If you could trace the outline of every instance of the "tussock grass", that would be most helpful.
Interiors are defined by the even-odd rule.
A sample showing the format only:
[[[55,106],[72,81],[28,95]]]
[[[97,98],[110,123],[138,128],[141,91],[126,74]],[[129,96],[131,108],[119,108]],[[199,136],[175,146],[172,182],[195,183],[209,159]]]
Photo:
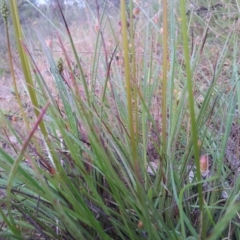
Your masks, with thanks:
[[[0,213],[1,217],[1,238],[22,239],[32,238],[55,239],[206,239],[239,238],[239,173],[239,124],[238,111],[240,101],[239,86],[238,20],[231,21],[233,15],[238,14],[238,9],[234,4],[206,5],[202,12],[200,3],[192,8],[183,0],[170,2],[172,9],[165,0],[161,6],[157,1],[131,1],[127,4],[122,0],[120,6],[120,12],[114,10],[114,16],[108,13],[107,5],[94,8],[86,2],[86,16],[90,16],[84,28],[69,23],[57,1],[59,23],[46,19],[57,32],[46,39],[38,28],[30,35],[23,30],[19,20],[16,2],[11,1],[9,5],[24,86],[28,94],[26,99],[21,93],[21,89],[11,57],[15,51],[10,44],[8,18],[5,23],[11,74],[14,83],[19,119],[12,120],[1,108],[1,140],[3,144],[0,149],[1,183]],[[25,131],[18,129],[14,122],[20,122]],[[31,114],[25,109],[25,100],[31,108]],[[223,33],[219,25],[224,23],[227,31]]]

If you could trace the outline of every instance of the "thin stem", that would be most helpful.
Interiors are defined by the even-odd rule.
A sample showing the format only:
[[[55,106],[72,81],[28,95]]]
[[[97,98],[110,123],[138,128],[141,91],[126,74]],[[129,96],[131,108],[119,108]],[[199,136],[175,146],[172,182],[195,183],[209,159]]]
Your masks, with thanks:
[[[203,210],[204,204],[202,190],[202,184],[200,183],[201,179],[200,164],[199,158],[198,137],[197,127],[196,123],[194,106],[193,85],[192,78],[192,74],[190,64],[190,58],[188,44],[188,35],[186,19],[185,5],[185,0],[181,0],[180,3],[181,10],[182,24],[183,43],[184,45],[184,54],[186,69],[187,82],[188,94],[188,99],[191,123],[191,133],[193,144],[194,156],[196,167],[196,172],[198,184],[197,183],[198,191],[199,203],[201,215],[200,218],[200,226],[199,232],[201,236],[201,239],[205,239],[205,230],[201,228],[205,225],[202,224]]]
[[[167,82],[168,62],[168,15],[167,0],[163,0],[163,71],[162,90],[162,137],[163,153],[164,155],[167,151],[167,136],[166,138],[167,132],[166,134],[167,130]]]
[[[121,0],[121,15],[122,35],[123,40],[124,58],[124,67],[125,71],[126,89],[127,95],[128,115],[129,128],[132,153],[132,157],[134,169],[137,178],[140,180],[140,171],[139,164],[137,160],[137,153],[135,137],[134,130],[133,117],[132,113],[133,109],[132,104],[132,96],[131,91],[132,93],[131,81],[130,70],[129,55],[128,40],[127,31],[126,10],[125,1]]]

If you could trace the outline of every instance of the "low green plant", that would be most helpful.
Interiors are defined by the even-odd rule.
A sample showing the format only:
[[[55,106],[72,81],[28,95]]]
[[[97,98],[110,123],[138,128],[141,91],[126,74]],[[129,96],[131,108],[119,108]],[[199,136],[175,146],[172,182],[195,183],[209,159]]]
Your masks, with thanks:
[[[0,136],[2,141],[13,148],[17,157],[0,147],[1,185],[4,195],[0,200],[1,206],[1,238],[22,239],[35,238],[42,239],[202,239],[239,238],[239,225],[238,212],[240,208],[238,183],[239,177],[231,178],[234,171],[227,164],[229,146],[228,141],[232,136],[232,132],[239,124],[236,117],[240,100],[240,89],[238,73],[238,41],[236,32],[232,30],[220,39],[221,45],[217,55],[211,54],[213,37],[208,38],[208,32],[216,26],[209,21],[203,27],[199,42],[190,37],[191,28],[199,16],[193,18],[194,11],[187,15],[186,4],[184,0],[170,2],[172,9],[163,1],[164,16],[158,18],[161,9],[155,1],[144,3],[130,1],[128,5],[122,0],[119,24],[98,9],[96,15],[88,8],[98,23],[92,58],[79,53],[69,26],[59,4],[59,12],[66,30],[64,41],[60,35],[55,36],[62,54],[58,60],[37,31],[43,54],[45,55],[56,89],[51,89],[47,78],[41,73],[36,59],[23,36],[15,0],[10,2],[10,9],[23,75],[35,116],[33,121],[29,120],[23,107],[17,84],[11,56],[11,50],[6,23],[6,32],[11,70],[20,111],[29,134],[24,137],[5,117],[1,109],[1,116],[9,130]],[[203,168],[200,158],[204,154],[209,156],[207,164],[210,174],[203,178]],[[110,36],[112,42],[110,55],[106,47]],[[18,144],[12,144],[9,134],[17,139]],[[228,77],[228,89],[224,84],[224,77]],[[117,24],[120,28],[121,38],[116,28]],[[231,60],[226,70],[226,59]],[[66,37],[71,50],[67,49]],[[232,29],[238,26],[233,24]]]

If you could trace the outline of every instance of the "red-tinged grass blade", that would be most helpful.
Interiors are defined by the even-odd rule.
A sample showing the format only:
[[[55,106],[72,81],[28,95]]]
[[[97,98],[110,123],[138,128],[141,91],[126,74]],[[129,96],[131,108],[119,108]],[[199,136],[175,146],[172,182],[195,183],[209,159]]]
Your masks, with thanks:
[[[37,118],[39,117],[40,113],[39,109],[39,105],[37,97],[37,92],[35,91],[33,81],[29,64],[29,62],[26,51],[26,47],[22,41],[23,37],[22,30],[19,17],[17,4],[16,1],[10,1],[11,16],[12,16],[13,25],[15,33],[15,39],[17,43],[18,51],[21,62],[21,65],[29,95],[33,106],[34,108],[34,112]],[[51,147],[46,127],[43,121],[40,121],[39,126],[47,146],[49,149],[49,153],[51,156],[56,168],[58,169],[58,162],[57,157],[58,156],[54,155],[54,151],[51,151]]]
[[[12,225],[13,226],[15,226],[14,222],[15,222],[13,218],[12,219],[12,215],[10,207],[11,200],[10,196],[11,194],[11,190],[14,178],[17,171],[17,169],[20,163],[21,162],[27,147],[30,141],[38,127],[42,119],[45,114],[50,103],[48,102],[42,110],[35,124],[32,129],[27,138],[23,144],[22,148],[14,164],[13,165],[9,175],[8,185],[7,192],[7,202],[8,214],[9,214]],[[18,231],[16,227],[14,227],[14,232],[17,233],[18,233]]]

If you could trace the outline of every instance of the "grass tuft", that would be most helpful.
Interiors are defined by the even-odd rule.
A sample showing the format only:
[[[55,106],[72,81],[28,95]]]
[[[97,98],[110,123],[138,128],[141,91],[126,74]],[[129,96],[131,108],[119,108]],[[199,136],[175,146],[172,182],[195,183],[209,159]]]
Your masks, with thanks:
[[[1,93],[0,122],[0,164],[1,168],[0,187],[0,238],[23,239],[216,239],[239,239],[239,182],[240,132],[238,111],[240,101],[238,36],[239,24],[236,18],[240,11],[235,3],[197,3],[191,6],[185,1],[128,1],[121,0],[119,6],[110,1],[85,1],[83,5],[68,6],[57,0],[49,9],[30,3],[29,7],[40,13],[38,18],[32,18],[27,27],[19,14],[20,8],[15,1],[10,1],[9,6],[3,1],[1,13],[6,34],[6,48],[8,53],[9,69],[1,70],[0,80],[5,92]],[[85,18],[75,19],[80,11]],[[8,17],[7,7],[12,15]]]

